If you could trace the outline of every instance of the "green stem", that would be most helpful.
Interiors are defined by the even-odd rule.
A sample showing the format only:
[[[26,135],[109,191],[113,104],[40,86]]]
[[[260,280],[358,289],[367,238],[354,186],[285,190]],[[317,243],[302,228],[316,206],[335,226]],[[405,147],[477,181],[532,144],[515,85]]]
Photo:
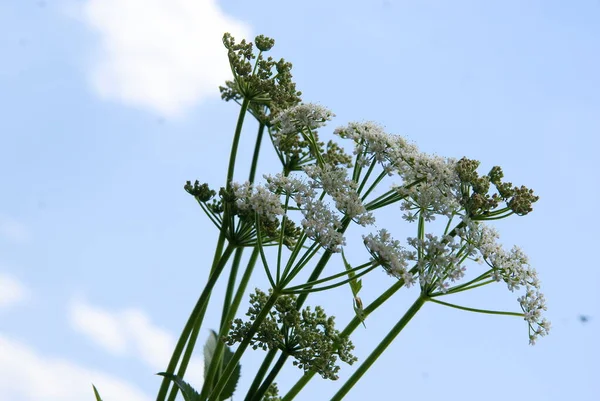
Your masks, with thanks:
[[[377,186],[387,175],[387,172],[383,171],[379,174],[379,175],[374,181],[365,193],[362,195],[361,199],[364,203],[364,201]]]
[[[261,145],[264,133],[265,125],[264,123],[260,123],[255,144],[255,146],[249,176],[249,182],[252,183],[254,182],[257,166]]]
[[[374,156],[371,160],[371,163],[367,172],[363,178],[362,177],[361,182],[357,190],[357,194],[360,195],[370,176],[374,168],[377,163],[374,159]],[[365,197],[364,196],[360,199],[364,201]]]
[[[177,376],[181,378],[184,377],[190,360],[192,355],[199,332],[207,307],[205,304],[198,317],[191,333],[179,368],[177,372]],[[169,394],[168,401],[174,401],[178,393],[179,387],[177,386],[173,386]]]
[[[374,301],[363,309],[363,319],[373,312],[404,286],[404,280],[398,280]],[[281,401],[291,401],[304,387],[314,376],[316,373],[313,371],[309,371],[303,375],[289,391]],[[361,324],[362,320],[356,315],[347,325],[340,335],[342,337],[347,337]]]
[[[241,258],[243,254],[244,248],[238,248],[235,253],[231,268],[228,282],[226,292],[223,303],[222,313],[221,320],[221,327],[226,318],[233,294],[235,287],[236,280],[240,262]]]
[[[240,262],[244,248],[237,248],[233,260],[222,308],[220,331],[221,332],[227,317],[234,289]],[[222,332],[218,336],[217,346],[215,350],[209,367],[205,367],[206,370],[202,392],[207,392],[214,382],[216,374],[222,362],[221,362],[224,346],[220,340]],[[171,401],[175,400],[167,400]]]
[[[276,377],[279,373],[284,364],[287,359],[288,355],[283,353],[277,361],[271,370],[269,374],[256,393],[252,398],[251,401],[260,401],[269,387],[273,382]]]
[[[486,310],[466,307],[440,301],[434,298],[430,298],[429,300],[435,303],[461,310],[479,313],[488,314],[500,315],[513,316],[522,317],[523,313],[512,312],[498,311]]]
[[[227,365],[209,398],[209,401],[214,401],[219,399],[220,394],[229,380],[235,368],[239,362],[243,354],[249,345],[252,339],[258,330],[263,321],[265,320],[280,294],[276,288],[273,292],[251,326],[245,337],[236,350],[230,361]]]
[[[363,309],[363,317],[362,319],[356,316],[350,321],[340,335],[347,338],[362,322],[367,316],[373,312],[395,294],[405,284],[403,280],[398,280],[374,301]],[[281,400],[284,401],[292,401],[295,397],[316,374],[314,371],[309,371],[302,376]],[[465,224],[461,222],[447,235],[455,236],[458,229],[462,228]],[[418,269],[414,266],[410,271],[411,274],[415,274]]]
[[[227,311],[227,315],[223,318],[221,323],[219,337],[212,361],[205,375],[206,378],[203,385],[200,399],[206,399],[213,386],[217,371],[223,362],[221,360],[225,344],[220,340],[225,333],[229,330],[230,322],[232,321],[236,314],[255,266],[258,256],[258,249],[254,248],[235,295],[233,302]]]
[[[284,290],[283,293],[288,294],[298,294],[324,291],[341,286],[362,277],[370,272],[374,269],[380,265],[372,265],[363,271],[357,274],[353,277],[325,286],[319,287],[312,287],[316,284],[314,282],[310,282],[305,284],[294,287],[289,288]],[[316,281],[321,281],[333,279],[336,277],[332,276]],[[345,272],[339,273],[335,276],[345,276],[348,274]]]
[[[190,337],[193,330],[196,325],[203,320],[203,310],[206,306],[210,298],[211,292],[228,260],[232,253],[234,248],[229,245],[225,250],[222,255],[218,256],[222,247],[221,237],[224,242],[224,236],[220,235],[209,279],[200,296],[182,332],[174,350],[166,371],[166,373],[174,374],[175,370],[189,338],[191,344],[196,341]],[[167,377],[164,377],[157,397],[157,401],[164,401],[168,392],[170,381]]]
[[[325,250],[324,254],[321,257],[318,262],[313,271],[307,280],[308,282],[317,280],[332,256],[333,252],[329,250]],[[304,292],[298,295],[296,306],[299,311],[308,296],[309,292]],[[347,228],[352,220],[344,218],[342,221],[342,226],[339,230],[339,232],[344,233]],[[286,285],[289,283],[298,272],[294,274],[290,274],[289,280],[285,279]]]
[[[244,401],[250,401],[258,389],[261,383],[278,351],[279,350],[275,348],[270,350],[265,357],[248,391]]]
[[[241,107],[239,115],[233,140],[232,145],[229,162],[226,184],[227,188],[230,185],[234,175],[235,165],[238,147],[245,115],[250,101],[246,98],[244,98]]]
[[[331,399],[331,401],[340,401],[353,387],[387,348],[415,315],[428,299],[425,295],[421,294],[405,314],[390,331],[361,365]]]

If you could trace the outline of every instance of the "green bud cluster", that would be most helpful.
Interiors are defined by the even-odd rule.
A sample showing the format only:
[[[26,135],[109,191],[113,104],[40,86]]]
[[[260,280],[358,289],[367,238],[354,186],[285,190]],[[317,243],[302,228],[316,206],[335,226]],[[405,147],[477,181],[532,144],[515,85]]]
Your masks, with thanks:
[[[461,203],[470,215],[475,217],[480,216],[485,216],[498,207],[501,202],[506,202],[508,208],[514,213],[518,215],[525,215],[533,210],[532,205],[540,198],[534,195],[533,190],[529,189],[524,186],[518,187],[509,182],[502,182],[504,175],[500,166],[494,166],[487,175],[481,176],[476,171],[480,164],[478,160],[472,160],[464,157],[457,162],[456,169],[461,184],[462,192],[462,196]],[[489,194],[492,183],[496,189],[498,193]]]
[[[268,388],[264,395],[262,399],[262,401],[281,401],[281,397],[279,395],[279,390],[276,383],[272,383]]]
[[[338,378],[337,373],[341,367],[336,365],[337,357],[348,364],[352,364],[358,359],[351,354],[354,347],[351,341],[346,337],[341,336],[339,331],[334,328],[334,317],[327,317],[323,309],[317,305],[313,312],[309,306],[298,312],[296,305],[296,297],[292,295],[285,295],[279,297],[269,315],[261,324],[256,333],[250,340],[250,345],[255,349],[260,348],[264,350],[278,349],[294,358],[293,364],[306,371],[314,371],[318,373],[324,378],[334,380]],[[251,305],[247,313],[249,321],[245,322],[240,319],[234,320],[231,330],[226,338],[227,345],[232,345],[247,338],[253,322],[261,312],[268,300],[268,295],[257,289],[255,293],[250,295]]]
[[[233,242],[242,245],[254,245],[256,232],[252,229],[256,224],[255,213],[248,210],[240,210],[236,204],[237,199],[233,191],[221,187],[219,191],[219,196],[216,198],[216,191],[210,189],[207,183],[200,184],[197,179],[193,184],[188,180],[184,186],[184,189],[205,207],[205,211],[216,217],[217,216],[221,217],[225,209],[228,208],[230,217],[237,216],[243,224],[237,228],[239,230],[234,233],[227,232],[227,238]],[[294,247],[303,230],[295,224],[293,220],[286,219],[285,225],[278,219],[272,221],[267,219],[260,219],[260,230],[263,243],[276,242],[281,239],[283,244],[290,248]],[[283,229],[283,236],[281,232]]]
[[[228,56],[234,80],[225,82],[225,86],[220,86],[221,96],[225,101],[246,99],[250,101],[249,108],[250,112],[262,123],[269,124],[271,117],[275,115],[280,111],[297,104],[301,101],[301,92],[297,91],[291,75],[292,64],[282,59],[275,61],[272,57],[264,58],[262,53],[269,51],[274,45],[274,40],[265,36],[260,35],[255,38],[255,44],[259,51],[258,57],[254,55],[252,43],[244,40],[237,44],[231,34],[226,33],[223,38],[223,43],[228,51]],[[254,67],[251,61],[255,59]]]

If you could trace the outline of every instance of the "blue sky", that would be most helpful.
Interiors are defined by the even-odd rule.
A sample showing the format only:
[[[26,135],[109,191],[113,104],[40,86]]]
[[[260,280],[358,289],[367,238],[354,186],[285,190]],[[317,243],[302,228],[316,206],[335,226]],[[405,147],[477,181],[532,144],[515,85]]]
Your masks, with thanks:
[[[521,245],[539,271],[554,330],[534,347],[528,346],[525,322],[517,318],[476,315],[427,304],[346,399],[359,401],[367,397],[428,400],[599,400],[597,381],[600,364],[600,286],[597,237],[600,170],[597,165],[600,127],[600,3],[596,1],[312,1],[286,3],[278,1],[122,0],[0,1],[0,118],[0,386],[0,401],[63,401],[92,399],[90,383],[98,384],[106,401],[153,399],[159,380],[152,374],[163,369],[171,347],[205,281],[217,233],[181,186],[191,178],[222,186],[238,106],[220,101],[217,86],[228,77],[225,52],[219,39],[226,30],[252,39],[259,32],[276,38],[273,55],[294,62],[294,76],[304,99],[330,107],[338,115],[323,135],[350,121],[374,120],[417,143],[422,150],[444,156],[481,159],[483,172],[495,164],[503,167],[508,180],[534,188],[541,198],[530,215],[496,223],[505,246]],[[354,337],[359,358],[366,355],[418,295],[409,289],[378,311]],[[517,310],[516,296],[499,287],[463,296],[469,306]],[[347,287],[328,297],[314,297],[343,324],[353,314]],[[374,298],[391,280],[384,274],[372,274],[365,286],[363,302]],[[327,399],[339,383],[313,381],[304,398]],[[243,363],[243,386],[262,355],[258,351]],[[261,173],[276,172],[275,159],[266,147]],[[289,366],[279,388],[287,389],[301,373]],[[203,339],[219,320],[217,311],[207,317]],[[198,382],[203,370],[197,359],[189,380]],[[251,145],[254,127],[249,124],[242,150]],[[266,289],[264,278],[258,276],[253,284]],[[341,381],[353,368],[342,367]],[[400,221],[400,211],[388,217]]]

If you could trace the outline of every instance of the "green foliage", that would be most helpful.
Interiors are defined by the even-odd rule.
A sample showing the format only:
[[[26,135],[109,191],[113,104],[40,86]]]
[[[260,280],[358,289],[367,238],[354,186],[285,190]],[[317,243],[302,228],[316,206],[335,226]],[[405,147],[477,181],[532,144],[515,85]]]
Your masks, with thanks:
[[[100,397],[99,393],[94,385],[92,384],[93,389],[96,400],[97,401],[102,401],[101,397]]]
[[[276,383],[272,383],[267,390],[264,395],[262,399],[262,401],[281,401],[281,397],[279,397],[279,391]]]
[[[353,304],[355,312],[365,328],[364,317],[365,319],[363,308],[362,301],[358,294],[362,287],[362,280],[356,279],[349,282],[349,283],[353,296]],[[348,272],[348,277],[351,279],[355,277],[356,275],[351,266],[348,262],[342,249],[341,253],[345,268]]]
[[[177,376],[178,375],[162,372],[157,374],[167,378],[174,382],[176,386],[180,389],[185,401],[200,401],[200,394],[189,384],[182,379]]]
[[[480,177],[476,170],[481,162],[464,157],[457,162],[456,170],[462,186],[462,196],[461,203],[471,216],[478,218],[479,217],[494,216],[495,218],[506,217],[506,215],[501,215],[502,212],[509,211],[518,215],[525,215],[533,210],[532,205],[540,198],[534,195],[533,190],[529,189],[524,186],[518,187],[509,182],[501,182],[504,175],[500,166],[494,166],[488,174]],[[496,211],[492,213],[499,205],[502,201],[506,202],[507,206],[506,210]],[[489,194],[490,184],[495,186],[497,193]]]
[[[351,341],[346,337],[341,336],[339,331],[335,329],[334,317],[327,317],[323,309],[318,305],[313,312],[309,306],[298,312],[296,307],[297,297],[290,295],[280,296],[266,319],[262,322],[255,335],[251,339],[247,338],[253,322],[267,303],[268,295],[257,289],[255,293],[250,295],[251,305],[247,314],[250,322],[244,322],[240,319],[236,319],[226,340],[229,345],[247,340],[254,349],[262,348],[264,350],[277,348],[295,358],[294,365],[306,371],[312,370],[318,373],[324,378],[334,380],[338,379],[337,372],[341,368],[335,364],[338,358],[350,365],[358,359],[351,354],[354,347]]]
[[[204,364],[205,368],[204,373],[204,379],[208,380],[207,376],[209,367],[210,367],[213,360],[219,339],[218,338],[218,334],[211,329],[209,337],[204,347]],[[232,397],[235,390],[241,374],[241,366],[238,362],[219,398],[220,401],[225,400]],[[226,346],[223,351],[223,356],[222,363],[220,364],[218,372],[215,377],[216,381],[220,378],[225,368],[232,358],[233,352]]]
[[[254,41],[259,51],[258,57],[254,55],[252,43],[243,40],[237,44],[231,34],[227,33],[223,36],[223,43],[228,51],[228,56],[234,80],[226,82],[225,86],[220,87],[222,99],[238,101],[245,98],[250,101],[249,110],[259,122],[269,125],[272,117],[282,110],[300,103],[301,92],[297,91],[291,75],[292,64],[282,59],[275,61],[272,57],[264,58],[263,53],[270,50],[274,45],[275,41],[260,34]],[[254,65],[250,62],[256,58]]]

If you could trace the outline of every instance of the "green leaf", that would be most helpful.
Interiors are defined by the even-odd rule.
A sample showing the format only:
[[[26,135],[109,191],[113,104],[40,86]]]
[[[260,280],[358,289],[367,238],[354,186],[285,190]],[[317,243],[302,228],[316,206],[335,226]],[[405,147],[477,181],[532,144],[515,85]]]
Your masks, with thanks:
[[[99,393],[94,385],[92,383],[93,390],[95,395],[96,401],[102,401],[101,397],[100,397]]]
[[[241,375],[241,366],[239,362],[238,362],[229,379],[229,380],[221,393],[220,400],[225,400],[232,397],[237,385]],[[222,366],[223,369],[229,363],[232,358],[234,354],[229,347],[225,347],[224,352],[223,360],[224,362]]]
[[[161,372],[157,374],[167,378],[173,381],[179,388],[183,396],[185,401],[200,401],[200,395],[192,386],[176,375],[164,372]]]
[[[214,357],[214,354],[216,350],[217,344],[217,333],[211,329],[209,337],[206,342],[204,346],[204,378],[206,381],[209,368]]]
[[[215,355],[216,348],[218,343],[218,334],[212,329],[204,347],[205,379],[206,381],[206,376],[209,367]],[[219,401],[222,401],[232,397],[235,390],[241,374],[241,364],[238,362],[222,392],[220,393]],[[216,376],[215,380],[218,381],[224,370],[227,365],[233,357],[233,353],[229,347],[224,346],[222,363],[219,371]]]
[[[360,280],[356,280],[356,279],[349,282],[350,287],[354,297],[357,297],[358,293],[359,293],[362,287],[362,281]],[[351,265],[348,262],[345,257],[345,255],[343,250],[342,248],[342,252],[341,252],[344,264],[345,267],[348,272],[348,277],[351,279],[355,277],[356,276],[355,272],[351,271],[352,269]]]
[[[366,328],[364,321],[364,313],[362,305],[362,301],[358,295],[362,287],[362,280],[355,279],[348,282],[354,297],[353,302],[353,306],[356,314],[365,328]],[[345,268],[348,272],[348,277],[351,279],[356,276],[355,272],[351,271],[353,269],[345,257],[343,248],[341,252]]]

